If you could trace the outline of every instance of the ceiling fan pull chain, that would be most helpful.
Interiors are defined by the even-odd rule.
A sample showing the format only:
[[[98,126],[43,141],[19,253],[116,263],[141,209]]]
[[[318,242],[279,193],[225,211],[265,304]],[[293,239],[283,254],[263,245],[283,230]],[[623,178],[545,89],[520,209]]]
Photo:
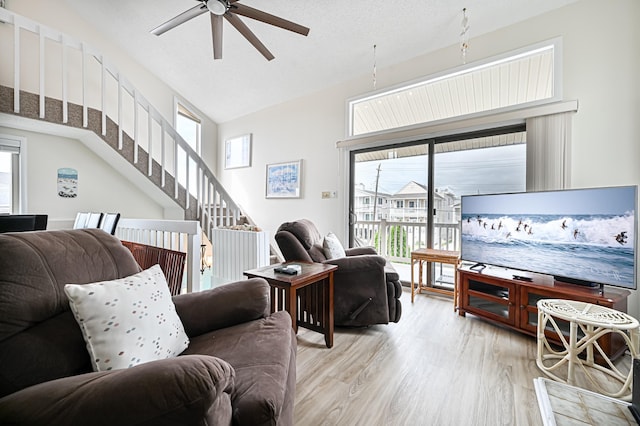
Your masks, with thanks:
[[[463,18],[461,22],[460,45],[462,60],[463,64],[466,64],[466,59],[467,51],[469,47],[469,32],[470,26],[469,28],[467,13],[466,15],[467,9],[463,7]]]
[[[377,72],[376,65],[376,46],[374,43],[373,48],[373,72],[372,76],[373,78],[373,89],[376,90],[376,76]]]

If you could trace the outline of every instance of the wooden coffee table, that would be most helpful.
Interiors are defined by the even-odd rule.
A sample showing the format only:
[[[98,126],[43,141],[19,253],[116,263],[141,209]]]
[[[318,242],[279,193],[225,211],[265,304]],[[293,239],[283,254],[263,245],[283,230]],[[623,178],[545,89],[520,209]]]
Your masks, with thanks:
[[[271,312],[285,310],[290,314],[293,328],[296,333],[299,326],[324,334],[326,346],[330,349],[333,345],[334,319],[334,288],[333,273],[337,269],[336,265],[318,263],[288,262],[288,263],[272,265],[243,272],[249,278],[263,278],[268,282],[271,288]],[[275,272],[276,267],[293,264],[300,265],[303,269],[296,275],[291,275]]]

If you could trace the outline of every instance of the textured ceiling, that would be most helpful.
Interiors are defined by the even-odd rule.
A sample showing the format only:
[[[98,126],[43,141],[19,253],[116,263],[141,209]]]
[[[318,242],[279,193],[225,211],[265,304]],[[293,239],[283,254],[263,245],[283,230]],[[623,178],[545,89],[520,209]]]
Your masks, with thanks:
[[[158,37],[150,34],[149,30],[195,5],[195,0],[64,0],[96,29],[109,37],[126,52],[168,84],[209,117],[219,123],[371,73],[373,61],[373,45],[377,44],[376,61],[379,70],[383,68],[459,42],[463,7],[468,9],[471,38],[572,3],[579,0],[405,0],[393,2],[378,0],[321,1],[313,0],[239,0],[247,5],[309,27],[311,31],[307,37],[244,18],[245,22],[275,56],[273,61],[266,61],[228,22],[224,23],[223,60],[212,60],[212,44],[208,15],[202,15]]]

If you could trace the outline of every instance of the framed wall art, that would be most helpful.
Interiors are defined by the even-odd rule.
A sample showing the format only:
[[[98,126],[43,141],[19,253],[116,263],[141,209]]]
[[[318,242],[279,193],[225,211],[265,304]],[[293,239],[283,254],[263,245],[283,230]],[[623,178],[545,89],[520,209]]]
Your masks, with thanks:
[[[266,165],[266,198],[300,198],[301,192],[302,160],[301,160]]]
[[[78,170],[71,168],[59,168],[57,171],[57,187],[59,196],[65,198],[76,198],[78,194]]]
[[[229,169],[247,167],[251,167],[251,150],[252,134],[246,134],[244,135],[226,140],[225,145],[225,169]]]

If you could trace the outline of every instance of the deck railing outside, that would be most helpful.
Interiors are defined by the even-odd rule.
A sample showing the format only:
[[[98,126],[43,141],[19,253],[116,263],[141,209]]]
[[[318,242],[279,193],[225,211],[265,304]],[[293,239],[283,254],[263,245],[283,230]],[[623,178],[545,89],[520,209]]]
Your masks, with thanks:
[[[360,246],[375,246],[379,254],[394,263],[402,281],[410,281],[410,253],[415,250],[427,247],[427,222],[409,222],[380,220],[381,221],[360,221],[353,226],[354,236],[354,244]],[[460,251],[460,224],[434,224],[433,243],[432,248],[444,250]],[[438,264],[436,274],[440,277],[453,277],[452,265]],[[431,276],[426,278],[431,281]]]

